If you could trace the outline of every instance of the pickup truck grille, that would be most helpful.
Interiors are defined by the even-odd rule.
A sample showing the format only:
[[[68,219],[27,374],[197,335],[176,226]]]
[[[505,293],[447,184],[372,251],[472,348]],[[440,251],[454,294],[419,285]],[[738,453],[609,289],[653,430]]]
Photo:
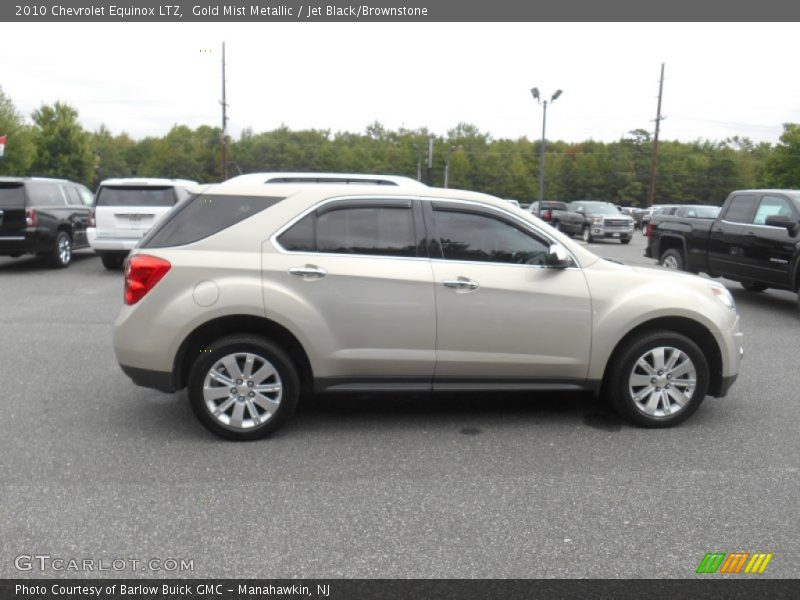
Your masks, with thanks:
[[[608,227],[628,227],[630,222],[628,220],[620,219],[604,219],[604,225]]]

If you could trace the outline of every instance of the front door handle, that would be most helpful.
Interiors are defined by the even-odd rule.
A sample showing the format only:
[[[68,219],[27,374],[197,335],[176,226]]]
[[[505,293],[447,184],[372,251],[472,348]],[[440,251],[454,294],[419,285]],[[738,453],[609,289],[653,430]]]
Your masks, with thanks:
[[[323,269],[314,265],[306,265],[302,267],[293,267],[288,269],[288,272],[293,275],[300,277],[305,280],[314,280],[319,279],[325,276],[328,272]]]
[[[459,277],[453,280],[447,280],[443,281],[443,285],[461,292],[475,291],[480,287],[479,283],[470,279],[463,277]]]

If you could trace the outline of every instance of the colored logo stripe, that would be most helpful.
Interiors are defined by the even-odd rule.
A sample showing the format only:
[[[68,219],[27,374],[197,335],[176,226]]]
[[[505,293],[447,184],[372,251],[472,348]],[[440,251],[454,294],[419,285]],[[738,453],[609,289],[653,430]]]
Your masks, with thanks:
[[[727,554],[722,552],[706,553],[703,559],[697,569],[695,573],[706,574],[713,574],[718,572],[721,574],[740,574],[744,567],[744,573],[755,574],[759,574],[764,573],[773,556],[773,553],[756,553],[752,554],[745,552],[739,552]]]

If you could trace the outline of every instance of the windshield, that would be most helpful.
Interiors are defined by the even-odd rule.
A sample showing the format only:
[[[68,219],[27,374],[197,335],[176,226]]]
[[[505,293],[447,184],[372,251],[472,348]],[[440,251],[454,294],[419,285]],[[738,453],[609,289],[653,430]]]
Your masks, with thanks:
[[[619,215],[620,213],[618,209],[614,205],[607,203],[588,203],[583,205],[585,209],[586,213],[596,215]]]

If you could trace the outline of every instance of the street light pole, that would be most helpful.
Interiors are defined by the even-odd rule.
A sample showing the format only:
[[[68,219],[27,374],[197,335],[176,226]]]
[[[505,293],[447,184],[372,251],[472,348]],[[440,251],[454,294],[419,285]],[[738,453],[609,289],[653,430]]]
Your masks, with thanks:
[[[542,133],[540,147],[539,183],[539,202],[542,202],[544,198],[544,170],[545,158],[546,136],[546,118],[547,114],[548,100],[541,100],[539,89],[535,87],[531,89],[532,97],[543,106],[543,112]],[[562,94],[562,90],[558,89],[552,96],[549,102],[552,103]]]

